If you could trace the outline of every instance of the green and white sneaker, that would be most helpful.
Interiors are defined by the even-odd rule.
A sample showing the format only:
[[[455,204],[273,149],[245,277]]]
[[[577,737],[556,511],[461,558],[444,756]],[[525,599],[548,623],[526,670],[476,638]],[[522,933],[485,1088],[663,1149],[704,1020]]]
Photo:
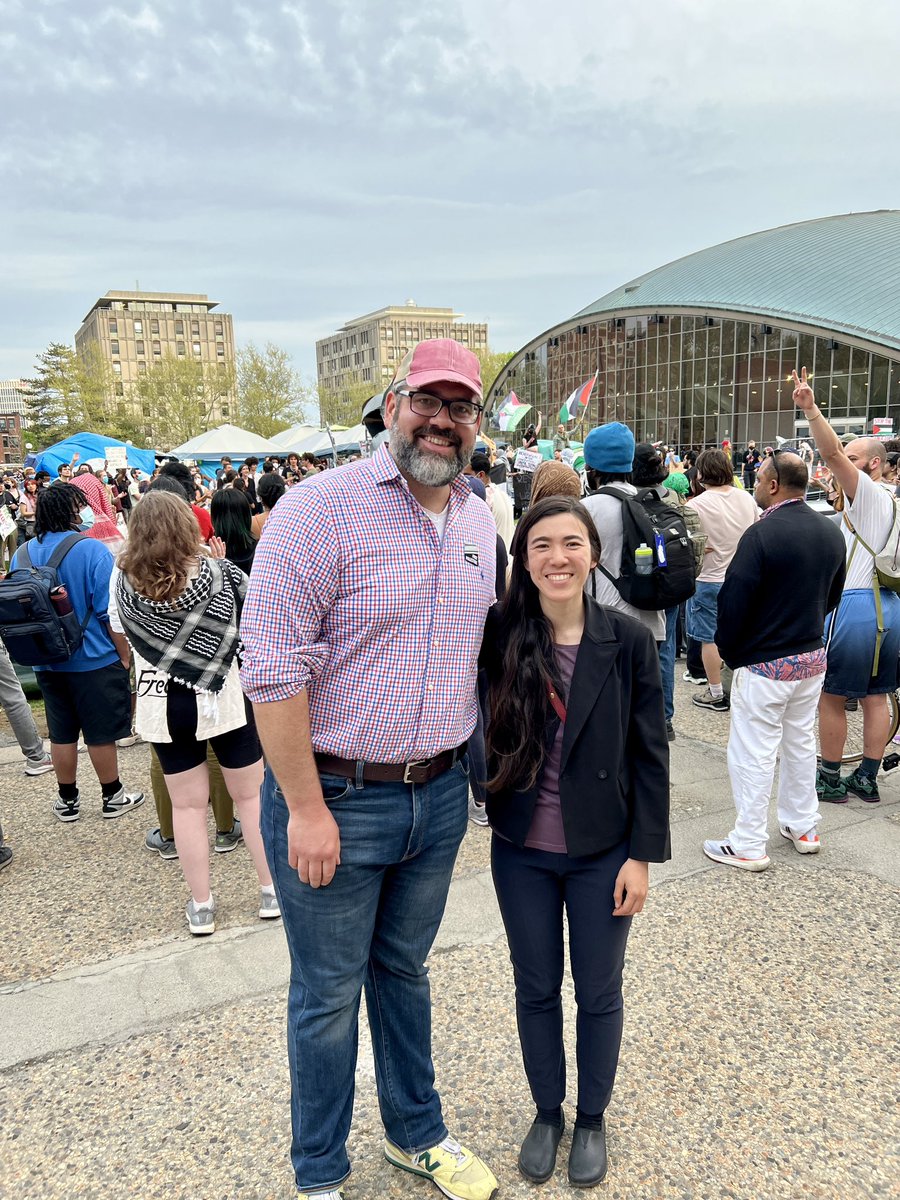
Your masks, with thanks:
[[[474,1153],[462,1146],[451,1137],[447,1137],[437,1146],[415,1154],[408,1154],[386,1139],[384,1145],[384,1154],[389,1163],[404,1170],[431,1179],[445,1196],[453,1200],[492,1200],[499,1190],[498,1181],[490,1170]]]
[[[846,780],[838,776],[833,776],[817,768],[815,786],[819,801],[840,804],[846,804],[848,800]]]
[[[858,768],[849,775],[844,777],[842,782],[846,791],[868,802],[875,803],[881,801],[876,778],[862,772]]]

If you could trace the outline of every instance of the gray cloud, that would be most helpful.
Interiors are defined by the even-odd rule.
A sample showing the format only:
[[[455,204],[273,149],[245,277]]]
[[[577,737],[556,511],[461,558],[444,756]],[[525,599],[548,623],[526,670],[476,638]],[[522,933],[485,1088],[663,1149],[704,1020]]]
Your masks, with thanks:
[[[900,15],[882,0],[864,6],[848,28],[845,9],[832,0],[761,2],[740,22],[728,6],[697,0],[633,9],[606,1],[557,0],[550,10],[532,0],[364,3],[294,0],[263,6],[207,0],[135,2],[96,8],[81,0],[0,0],[1,228],[0,375],[27,373],[32,358],[49,340],[70,338],[95,297],[116,286],[208,292],[234,314],[238,338],[273,336],[311,373],[314,339],[348,317],[408,298],[453,305],[475,319],[490,316],[495,346],[511,349],[633,275],[713,242],[790,220],[895,203],[899,171],[890,153],[898,108],[893,60]]]

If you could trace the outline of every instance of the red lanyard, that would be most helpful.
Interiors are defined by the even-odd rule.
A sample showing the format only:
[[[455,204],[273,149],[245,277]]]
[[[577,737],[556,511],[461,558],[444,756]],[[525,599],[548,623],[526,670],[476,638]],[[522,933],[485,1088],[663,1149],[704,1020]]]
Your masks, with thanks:
[[[550,702],[561,722],[565,723],[566,717],[566,709],[557,693],[548,684],[548,695]]]

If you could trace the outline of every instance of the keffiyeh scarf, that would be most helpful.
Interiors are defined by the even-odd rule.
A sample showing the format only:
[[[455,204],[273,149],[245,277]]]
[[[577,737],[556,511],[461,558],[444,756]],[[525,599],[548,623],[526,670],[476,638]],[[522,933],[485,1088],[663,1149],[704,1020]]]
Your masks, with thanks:
[[[200,559],[200,574],[174,603],[151,601],[137,593],[123,572],[119,574],[116,596],[121,622],[137,653],[149,663],[176,681],[198,692],[220,693],[230,669],[240,649],[239,619],[247,584],[247,576],[227,560]]]

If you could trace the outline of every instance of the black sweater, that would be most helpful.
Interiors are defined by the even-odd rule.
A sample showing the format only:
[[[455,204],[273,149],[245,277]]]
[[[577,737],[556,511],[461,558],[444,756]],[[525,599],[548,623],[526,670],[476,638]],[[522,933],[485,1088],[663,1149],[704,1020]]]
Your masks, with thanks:
[[[810,651],[822,647],[825,615],[839,604],[845,576],[845,542],[836,524],[801,501],[783,506],[749,528],[741,538],[719,593],[716,644],[728,666],[735,668]]]

